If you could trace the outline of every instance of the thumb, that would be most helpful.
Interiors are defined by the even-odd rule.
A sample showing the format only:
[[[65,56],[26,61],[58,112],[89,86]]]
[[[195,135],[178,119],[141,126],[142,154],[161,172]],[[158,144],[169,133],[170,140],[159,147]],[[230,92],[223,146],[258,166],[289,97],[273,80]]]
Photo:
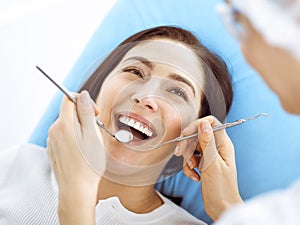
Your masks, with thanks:
[[[84,90],[79,94],[77,104],[77,112],[78,116],[82,131],[83,134],[85,130],[86,131],[87,131],[92,128],[95,127],[95,116],[94,107],[92,104],[92,102],[88,92]]]
[[[218,155],[218,151],[216,146],[216,142],[214,136],[213,129],[212,131],[211,123],[206,119],[200,121],[198,132],[198,137],[199,145],[201,149],[202,153],[202,158],[200,162],[199,167],[200,171],[202,171],[209,167]]]

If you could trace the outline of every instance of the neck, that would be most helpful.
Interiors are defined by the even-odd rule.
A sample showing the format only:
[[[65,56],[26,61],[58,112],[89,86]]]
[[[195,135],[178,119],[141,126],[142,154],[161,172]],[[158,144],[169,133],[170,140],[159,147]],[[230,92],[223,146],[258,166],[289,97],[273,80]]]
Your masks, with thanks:
[[[147,213],[152,211],[162,205],[163,203],[162,199],[159,197],[154,188],[154,184],[145,186],[130,186],[116,183],[107,179],[102,177],[98,187],[98,192],[97,199],[100,200],[106,199],[110,197],[117,196],[124,207],[130,211],[136,213]]]

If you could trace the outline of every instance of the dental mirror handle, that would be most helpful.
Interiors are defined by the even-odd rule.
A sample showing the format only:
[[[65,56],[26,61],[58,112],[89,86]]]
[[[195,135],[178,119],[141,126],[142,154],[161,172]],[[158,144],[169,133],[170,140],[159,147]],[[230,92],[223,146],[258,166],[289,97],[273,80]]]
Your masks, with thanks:
[[[76,104],[77,103],[76,99],[73,94],[64,87],[65,86],[60,85],[56,82],[48,75],[38,66],[35,67],[45,76],[59,89],[74,103]]]
[[[104,129],[108,134],[117,140],[123,143],[126,143],[132,140],[133,139],[133,135],[130,132],[126,131],[127,133],[126,132],[121,130],[117,132],[116,133],[115,135],[111,133],[97,117],[95,117],[95,118],[97,125]],[[60,85],[56,82],[48,75],[38,66],[35,67],[45,76],[59,89],[74,103],[77,104],[77,102],[75,96],[62,85]]]

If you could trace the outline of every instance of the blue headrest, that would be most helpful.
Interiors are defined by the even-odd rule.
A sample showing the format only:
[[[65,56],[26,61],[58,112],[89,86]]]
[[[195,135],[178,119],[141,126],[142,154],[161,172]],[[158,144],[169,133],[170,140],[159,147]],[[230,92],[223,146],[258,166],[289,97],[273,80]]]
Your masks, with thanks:
[[[285,187],[293,181],[300,175],[299,161],[300,157],[300,140],[295,131],[300,125],[300,118],[289,115],[282,110],[277,98],[269,89],[255,71],[250,68],[241,55],[238,44],[225,29],[215,9],[217,3],[222,2],[221,0],[142,0],[119,0],[105,18],[89,42],[65,80],[64,84],[70,91],[77,91],[82,80],[91,66],[110,51],[123,40],[134,33],[147,28],[162,25],[175,25],[192,31],[205,45],[218,54],[225,60],[231,72],[234,91],[234,98],[232,107],[226,121],[233,121],[237,119],[249,117],[261,112],[269,113],[271,117],[258,119],[227,130],[235,146],[240,193],[244,199],[271,189]],[[197,217],[209,222],[210,220],[205,213],[201,197],[200,185],[188,180],[181,172],[171,178],[157,185],[157,188],[167,195],[183,198],[181,205]],[[48,128],[54,121],[58,114],[62,94],[58,93],[53,99],[28,142],[45,146]]]

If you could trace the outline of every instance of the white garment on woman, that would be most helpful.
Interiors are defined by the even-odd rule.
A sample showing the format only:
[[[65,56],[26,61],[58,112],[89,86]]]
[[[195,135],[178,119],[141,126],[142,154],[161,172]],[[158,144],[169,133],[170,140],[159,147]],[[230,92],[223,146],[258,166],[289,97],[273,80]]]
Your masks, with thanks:
[[[0,225],[52,225],[59,224],[57,212],[58,200],[58,190],[54,175],[50,167],[49,161],[45,149],[35,145],[27,144],[6,150],[0,152]],[[187,224],[206,224],[200,221],[166,198],[160,195],[165,204],[149,213],[143,214],[138,214],[131,212],[124,208],[120,202],[118,197],[112,197],[104,200],[100,200],[96,206],[96,224],[114,224],[118,225],[125,224],[131,225],[138,224],[161,224],[165,225],[170,224],[176,224],[180,225]]]
[[[216,223],[216,225],[280,225],[300,225],[300,179],[294,185],[289,188],[285,190],[274,191],[267,194],[262,195],[252,199],[244,204],[238,205],[226,211]]]

